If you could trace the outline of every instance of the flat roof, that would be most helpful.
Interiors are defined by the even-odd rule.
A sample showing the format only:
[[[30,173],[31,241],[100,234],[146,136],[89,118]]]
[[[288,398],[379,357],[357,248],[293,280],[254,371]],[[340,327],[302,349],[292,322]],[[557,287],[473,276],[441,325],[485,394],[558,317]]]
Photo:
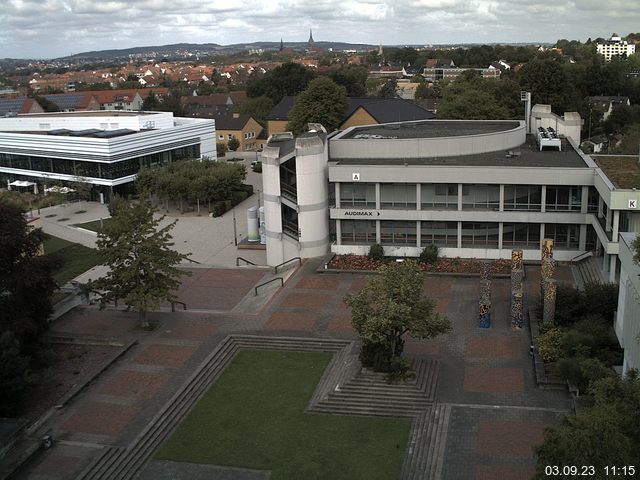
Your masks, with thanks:
[[[341,165],[402,165],[406,164],[411,165],[465,166],[537,167],[544,168],[562,167],[567,168],[590,168],[583,159],[574,149],[565,138],[561,140],[562,152],[555,149],[546,149],[539,152],[534,135],[527,135],[526,143],[514,149],[467,155],[440,157],[403,158],[335,158],[330,155],[330,163]]]
[[[117,110],[92,110],[88,111],[58,112],[24,114],[20,114],[18,118],[30,117],[34,118],[43,117],[64,117],[68,116],[85,117],[110,117],[125,116],[129,117],[167,113],[168,112],[129,111]]]
[[[603,171],[616,188],[625,189],[640,188],[640,161],[637,156],[623,156],[607,155],[605,156],[595,155],[590,156]]]
[[[408,139],[466,136],[503,132],[515,129],[520,125],[520,121],[490,121],[454,120],[417,121],[357,127],[339,138],[342,139]]]

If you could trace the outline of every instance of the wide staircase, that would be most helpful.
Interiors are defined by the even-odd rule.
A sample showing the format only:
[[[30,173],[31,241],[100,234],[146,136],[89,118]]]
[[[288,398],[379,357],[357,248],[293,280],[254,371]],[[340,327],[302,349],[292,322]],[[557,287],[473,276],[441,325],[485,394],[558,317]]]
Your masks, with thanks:
[[[576,264],[583,286],[588,283],[601,283],[605,281],[601,273],[601,265],[602,259],[599,257],[589,257],[583,260],[582,260]]]

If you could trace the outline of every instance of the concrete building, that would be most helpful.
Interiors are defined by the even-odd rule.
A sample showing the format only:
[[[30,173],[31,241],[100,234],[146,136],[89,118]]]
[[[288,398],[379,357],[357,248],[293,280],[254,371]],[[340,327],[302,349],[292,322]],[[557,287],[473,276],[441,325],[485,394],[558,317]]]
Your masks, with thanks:
[[[272,265],[296,256],[310,256],[330,251],[341,254],[366,254],[373,243],[381,243],[389,256],[417,256],[424,246],[433,243],[448,257],[509,258],[513,248],[523,249],[525,260],[538,260],[541,241],[546,237],[554,239],[556,260],[567,261],[589,250],[601,257],[604,276],[614,281],[619,271],[618,232],[640,223],[640,191],[616,186],[597,163],[578,149],[581,119],[575,112],[556,117],[548,106],[537,105],[532,109],[529,121],[468,121],[434,120],[351,127],[326,137],[318,129],[298,139],[286,134],[271,137],[263,154],[263,176],[268,233],[267,260]],[[328,182],[328,198],[322,193]],[[328,238],[325,234],[326,223],[328,219]]]
[[[640,370],[640,266],[634,260],[633,242],[638,234],[632,233],[620,233],[619,254],[621,266],[620,272],[618,305],[614,327],[620,346],[624,349],[623,374],[634,368]]]
[[[29,114],[0,119],[0,181],[4,184],[18,180],[36,181],[44,188],[46,184],[70,182],[82,182],[92,185],[92,199],[107,198],[112,192],[125,193],[130,191],[137,172],[143,166],[163,164],[182,159],[207,157],[216,158],[216,143],[215,122],[211,120],[184,118],[174,118],[171,112],[88,111],[83,112]]]
[[[629,57],[635,53],[635,44],[631,43],[631,44],[617,36],[612,36],[610,39],[602,43],[597,43],[597,53],[603,56],[606,62],[610,62],[613,56],[624,56]]]

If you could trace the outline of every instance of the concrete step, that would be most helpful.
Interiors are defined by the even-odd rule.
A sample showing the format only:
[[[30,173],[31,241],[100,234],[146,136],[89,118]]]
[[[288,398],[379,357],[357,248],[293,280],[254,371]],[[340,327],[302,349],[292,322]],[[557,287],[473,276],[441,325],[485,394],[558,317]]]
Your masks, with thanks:
[[[412,418],[424,411],[425,410],[413,409],[402,410],[400,409],[395,409],[391,411],[388,409],[371,406],[358,406],[337,404],[335,405],[318,405],[313,408],[313,413],[324,413],[336,415],[354,415],[373,416],[396,417],[405,417]]]

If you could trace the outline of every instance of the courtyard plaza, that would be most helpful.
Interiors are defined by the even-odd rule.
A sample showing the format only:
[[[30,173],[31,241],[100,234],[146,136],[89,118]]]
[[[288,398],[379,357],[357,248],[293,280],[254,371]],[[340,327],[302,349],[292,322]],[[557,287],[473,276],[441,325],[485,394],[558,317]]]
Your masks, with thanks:
[[[199,290],[186,285],[180,293],[190,309],[172,312],[165,308],[148,316],[155,326],[153,331],[138,330],[136,313],[113,308],[100,311],[94,306],[78,307],[52,324],[51,335],[100,338],[126,345],[120,357],[64,407],[53,411],[37,432],[53,434],[55,446],[36,455],[16,478],[61,480],[76,478],[109,448],[122,449],[137,442],[157,415],[183,388],[187,380],[231,334],[308,339],[357,340],[344,299],[345,294],[360,291],[369,276],[362,274],[316,273],[322,259],[311,259],[287,272],[284,288],[273,287],[255,297],[253,288],[271,275],[264,269],[196,267],[197,277],[189,279],[202,286]],[[437,361],[439,368],[434,397],[435,405],[448,411],[437,438],[438,478],[450,480],[527,479],[533,474],[535,462],[532,447],[542,441],[544,427],[557,423],[561,414],[571,410],[567,392],[541,389],[536,385],[532,359],[528,355],[530,340],[528,329],[513,331],[508,320],[510,279],[498,277],[492,281],[492,326],[488,329],[478,329],[479,279],[436,275],[426,277],[424,292],[437,301],[437,311],[451,319],[453,332],[431,340],[406,339],[405,354],[414,360]],[[269,472],[249,469],[245,465],[209,466],[152,459],[155,452],[150,452],[138,478],[203,478],[240,479],[269,478]],[[526,266],[525,299],[528,305],[537,300],[539,288],[539,266]],[[560,281],[572,281],[570,267],[559,266],[556,276]]]

